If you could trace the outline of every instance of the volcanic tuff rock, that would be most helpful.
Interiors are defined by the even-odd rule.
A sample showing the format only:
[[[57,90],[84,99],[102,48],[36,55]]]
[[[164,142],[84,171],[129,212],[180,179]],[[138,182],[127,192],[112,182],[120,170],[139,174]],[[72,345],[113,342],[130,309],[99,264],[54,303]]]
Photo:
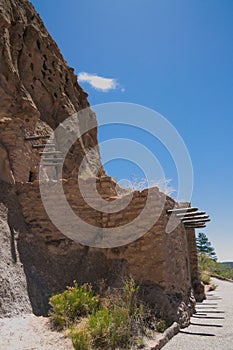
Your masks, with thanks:
[[[23,152],[30,160],[30,167],[35,168],[38,161],[37,152],[29,154],[31,147],[20,144],[16,137],[11,135],[12,128],[18,129],[17,133],[19,137],[31,135],[37,133],[49,133],[68,117],[89,106],[87,99],[87,95],[78,84],[76,76],[73,69],[68,67],[57,46],[45,28],[43,23],[31,4],[26,0],[0,0],[0,120],[1,124],[0,133],[1,140],[9,153],[9,158],[16,159],[19,152]],[[76,172],[82,158],[92,146],[97,146],[95,114],[89,110],[83,122],[93,124],[94,128],[81,137],[73,146],[67,157],[64,169],[64,177],[68,176]],[[89,158],[87,155],[87,167],[96,172],[97,167],[103,173],[101,166],[98,147]],[[22,174],[18,174],[19,170],[15,169],[16,181],[24,181]],[[38,122],[45,125],[43,131],[37,130]],[[15,166],[12,163],[13,171]]]

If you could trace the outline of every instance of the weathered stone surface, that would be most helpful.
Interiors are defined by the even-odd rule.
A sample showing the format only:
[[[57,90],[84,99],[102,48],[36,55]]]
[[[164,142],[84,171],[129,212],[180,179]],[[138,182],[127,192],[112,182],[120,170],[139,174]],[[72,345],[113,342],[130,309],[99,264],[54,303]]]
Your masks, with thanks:
[[[27,229],[23,218],[15,191],[13,186],[4,182],[0,181],[0,318],[5,317],[10,317],[20,313],[23,314],[31,312],[31,306],[27,290],[27,285],[25,273],[18,248],[19,236]]]
[[[14,184],[14,179],[10,165],[7,152],[5,148],[0,143],[0,181],[4,181],[11,184]]]
[[[41,134],[49,133],[68,117],[88,107],[87,95],[78,84],[74,70],[68,67],[57,46],[48,33],[41,20],[31,4],[26,0],[0,0],[0,118],[1,126],[0,131],[4,130],[4,136],[0,138],[8,138],[11,143],[2,141],[7,150],[12,161],[12,166],[16,181],[26,181],[16,168],[13,161],[19,157],[21,152],[27,156],[28,168],[34,168],[36,161],[38,164],[38,151],[32,149],[32,142],[22,146],[23,137],[40,132],[37,127],[41,120],[50,127],[42,129]],[[80,115],[81,125],[92,125],[92,130],[88,131],[77,140],[68,154],[63,171],[65,177],[76,173],[83,158],[91,148],[93,150],[87,157],[86,167],[93,172],[103,173],[97,143],[95,114],[89,109],[84,115]],[[13,120],[15,130],[13,133],[11,120]],[[15,150],[10,149],[12,144]],[[9,135],[5,134],[8,129]],[[97,146],[94,150],[92,146]]]
[[[189,258],[190,264],[190,268],[191,282],[194,293],[194,298],[195,296],[196,301],[200,302],[206,299],[204,286],[201,282],[200,275],[198,269],[198,259],[197,254],[196,241],[195,230],[191,228],[187,228],[186,230],[188,246]]]

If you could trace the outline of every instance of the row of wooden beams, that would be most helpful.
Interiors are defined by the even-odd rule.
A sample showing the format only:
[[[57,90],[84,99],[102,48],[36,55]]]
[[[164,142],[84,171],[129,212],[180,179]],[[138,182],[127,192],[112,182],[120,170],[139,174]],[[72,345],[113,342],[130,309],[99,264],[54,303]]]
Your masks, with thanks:
[[[204,214],[206,214],[206,212],[198,212],[198,208],[193,207],[189,207],[187,208],[175,208],[167,211],[168,214],[175,214],[177,218],[178,219],[184,224],[185,228],[191,228],[193,229],[198,228],[202,228],[206,227],[206,223],[210,221],[209,216]]]

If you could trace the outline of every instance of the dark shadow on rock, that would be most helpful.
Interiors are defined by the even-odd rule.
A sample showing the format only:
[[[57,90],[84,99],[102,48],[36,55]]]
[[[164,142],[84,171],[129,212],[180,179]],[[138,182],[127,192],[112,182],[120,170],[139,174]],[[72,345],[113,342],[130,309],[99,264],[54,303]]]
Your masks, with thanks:
[[[30,238],[26,238],[20,240],[19,249],[27,278],[28,284],[28,290],[34,313],[37,315],[47,316],[49,309],[49,299],[52,294],[64,291],[67,286],[71,286],[75,280],[80,284],[87,283],[91,283],[95,290],[98,286],[98,281],[105,280],[107,285],[114,285],[114,279],[117,279],[122,268],[119,264],[124,265],[125,261],[108,261],[102,252],[98,251],[91,251],[72,242],[67,239],[67,246],[63,249],[58,246],[48,246],[44,240],[38,237]]]
[[[11,250],[11,254],[12,258],[15,263],[17,262],[17,256],[16,252],[15,239],[15,234],[13,228],[9,226],[11,235],[10,239],[11,241],[10,240]]]
[[[125,261],[120,259],[114,260],[108,260],[101,250],[84,247],[73,242],[66,238],[59,241],[46,242],[45,237],[39,234],[36,227],[31,231],[25,222],[20,204],[16,193],[15,186],[0,182],[0,202],[3,202],[8,212],[8,223],[11,233],[11,251],[12,257],[16,261],[17,254],[23,266],[26,277],[28,294],[34,314],[45,316],[48,314],[49,306],[48,302],[49,298],[53,293],[57,293],[63,291],[68,285],[72,285],[74,280],[81,284],[91,282],[94,288],[97,287],[98,281],[105,279],[106,284],[113,285],[125,268]],[[15,232],[17,236],[17,244],[15,240]]]

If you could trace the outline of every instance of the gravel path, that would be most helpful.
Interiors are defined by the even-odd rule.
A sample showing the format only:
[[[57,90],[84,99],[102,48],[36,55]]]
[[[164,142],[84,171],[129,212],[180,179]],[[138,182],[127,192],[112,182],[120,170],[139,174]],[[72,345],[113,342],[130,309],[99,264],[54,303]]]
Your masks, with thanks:
[[[69,338],[65,338],[63,334],[51,330],[49,326],[48,319],[43,317],[37,317],[32,314],[21,316],[11,318],[4,318],[0,319],[0,349],[3,350],[72,350],[74,349],[71,342]]]
[[[179,334],[172,339],[163,349],[168,350],[233,350],[233,283],[214,279],[212,279],[214,284],[218,285],[217,290],[207,293],[207,300],[202,303],[197,303],[197,313],[191,318],[191,325],[187,328],[181,330]]]

